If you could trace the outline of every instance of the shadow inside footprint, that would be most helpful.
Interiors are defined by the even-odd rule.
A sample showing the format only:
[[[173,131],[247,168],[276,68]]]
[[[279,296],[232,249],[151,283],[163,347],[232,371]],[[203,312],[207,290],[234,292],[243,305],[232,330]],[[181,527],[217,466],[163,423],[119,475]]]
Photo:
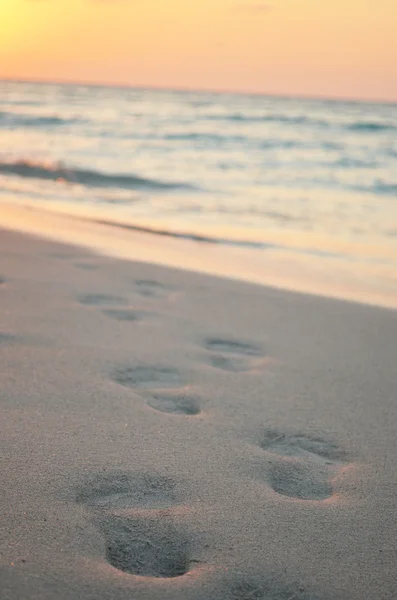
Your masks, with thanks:
[[[332,485],[329,480],[329,473],[326,468],[303,463],[292,462],[288,459],[273,465],[269,473],[269,482],[273,490],[281,495],[301,500],[313,500],[320,501],[331,497],[333,493]]]
[[[315,599],[320,600],[318,596],[310,593],[300,584],[287,582],[281,577],[261,577],[242,578],[238,578],[231,584],[226,584],[228,589],[221,595],[227,600],[313,600]]]
[[[148,405],[158,411],[175,415],[183,415],[192,416],[200,414],[201,411],[199,402],[197,398],[192,397],[181,394],[182,395],[161,394],[163,395],[156,395],[148,400]]]
[[[133,473],[121,471],[115,471],[108,473],[100,473],[94,474],[86,481],[84,485],[78,488],[76,495],[76,501],[95,509],[119,509],[130,508],[153,509],[159,510],[168,508],[176,504],[177,500],[176,493],[176,483],[170,478],[155,474],[147,473]]]
[[[207,357],[207,360],[210,365],[216,368],[228,371],[241,372],[248,371],[255,367],[263,356],[260,348],[253,344],[247,342],[222,338],[218,338],[212,337],[205,340],[203,346],[210,353]]]
[[[47,254],[48,257],[60,260],[74,260],[85,259],[86,255],[71,253],[63,252],[65,253],[57,252],[53,252],[55,253],[51,253]]]
[[[92,306],[111,305],[122,305],[127,303],[126,299],[122,297],[104,294],[86,294],[88,295],[83,295],[78,298],[79,302],[84,305]]]
[[[314,500],[321,501],[333,496],[332,477],[345,459],[345,454],[335,443],[317,436],[309,436],[301,433],[296,434],[268,429],[263,432],[259,445],[264,450],[281,458],[274,459],[268,475],[269,482],[273,490],[281,495],[302,500]]]
[[[211,351],[224,353],[231,354],[236,354],[252,356],[260,356],[262,355],[261,351],[259,347],[249,343],[243,342],[237,340],[233,340],[221,338],[207,338],[204,343],[205,348]]]
[[[227,371],[236,372],[242,372],[249,371],[252,366],[250,362],[243,358],[235,357],[232,358],[219,355],[213,355],[208,358],[208,363],[215,368]]]
[[[290,434],[273,430],[266,430],[263,434],[260,444],[261,448],[270,452],[284,456],[292,456],[319,463],[331,464],[341,461],[345,458],[345,454],[334,442],[317,437],[312,437],[301,434]]]
[[[157,281],[153,280],[140,279],[135,281],[136,287],[136,291],[142,296],[152,298],[165,298],[170,295],[173,290],[174,289],[161,283]]]
[[[115,309],[103,310],[106,315],[116,320],[126,322],[140,322],[149,314],[142,311],[131,310],[125,309],[126,310],[119,309],[121,310]]]
[[[0,331],[0,345],[14,342],[17,340],[16,336],[12,335],[13,334],[1,333]]]
[[[94,264],[86,263],[74,263],[74,267],[83,270],[95,270],[99,269],[99,266]]]
[[[159,389],[180,387],[183,383],[182,377],[178,370],[172,368],[151,366],[152,367],[142,366],[136,367],[127,367],[118,369],[113,372],[113,380],[126,387],[135,388],[147,388],[145,389],[155,388]]]
[[[112,517],[101,522],[99,526],[105,538],[106,546],[106,557],[109,563],[114,567],[129,574],[147,577],[166,578],[173,578],[181,576],[189,571],[189,547],[187,538],[173,526],[163,521],[152,521],[140,519],[127,519]]]
[[[302,586],[283,584],[278,581],[261,581],[249,580],[236,583],[230,590],[227,600],[308,600],[309,598]]]

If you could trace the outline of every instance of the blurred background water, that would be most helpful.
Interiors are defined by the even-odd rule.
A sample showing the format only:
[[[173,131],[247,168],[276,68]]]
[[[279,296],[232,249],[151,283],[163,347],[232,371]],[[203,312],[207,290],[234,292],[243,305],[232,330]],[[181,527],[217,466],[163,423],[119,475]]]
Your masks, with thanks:
[[[372,287],[381,286],[397,297],[397,105],[177,91],[161,91],[76,85],[25,83],[2,81],[0,85],[0,199],[74,214],[97,220],[111,221],[214,242],[253,248],[263,253],[270,248],[287,252],[298,261],[310,256],[320,258],[322,268],[335,274],[341,264],[354,276],[358,269]]]

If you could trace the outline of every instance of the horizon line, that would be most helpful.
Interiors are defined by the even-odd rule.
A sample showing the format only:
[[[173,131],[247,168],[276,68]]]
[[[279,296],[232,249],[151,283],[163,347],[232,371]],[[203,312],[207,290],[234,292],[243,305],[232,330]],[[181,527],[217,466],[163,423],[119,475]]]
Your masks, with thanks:
[[[362,98],[351,96],[335,96],[296,94],[279,93],[275,92],[260,92],[236,90],[186,87],[182,86],[163,86],[122,83],[108,83],[96,81],[71,80],[67,79],[63,80],[10,77],[4,77],[0,76],[0,82],[21,83],[30,83],[42,85],[62,85],[109,88],[160,92],[162,91],[188,93],[226,95],[233,95],[263,97],[278,99],[292,99],[322,101],[328,101],[346,103],[390,104],[397,105],[397,97],[395,100],[375,98]]]

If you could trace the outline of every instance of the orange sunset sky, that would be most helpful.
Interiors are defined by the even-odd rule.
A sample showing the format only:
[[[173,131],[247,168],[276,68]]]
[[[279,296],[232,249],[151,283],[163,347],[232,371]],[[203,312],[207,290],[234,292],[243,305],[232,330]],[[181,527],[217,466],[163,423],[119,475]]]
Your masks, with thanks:
[[[271,93],[397,100],[397,0],[221,0],[0,0],[0,78],[77,81],[151,86],[243,91]]]

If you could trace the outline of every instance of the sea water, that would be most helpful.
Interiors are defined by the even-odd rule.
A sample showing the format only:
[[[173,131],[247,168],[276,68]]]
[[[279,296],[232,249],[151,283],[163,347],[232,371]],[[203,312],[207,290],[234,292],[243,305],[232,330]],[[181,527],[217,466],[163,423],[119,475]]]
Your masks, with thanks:
[[[397,300],[397,104],[271,97],[254,95],[137,89],[63,84],[45,84],[2,81],[0,85],[0,199],[97,220],[115,223],[212,244],[253,249],[263,257],[265,269],[268,250],[281,253],[297,265],[311,258],[316,260],[317,268],[335,278],[340,268],[357,279],[357,272],[368,287],[383,289]]]

